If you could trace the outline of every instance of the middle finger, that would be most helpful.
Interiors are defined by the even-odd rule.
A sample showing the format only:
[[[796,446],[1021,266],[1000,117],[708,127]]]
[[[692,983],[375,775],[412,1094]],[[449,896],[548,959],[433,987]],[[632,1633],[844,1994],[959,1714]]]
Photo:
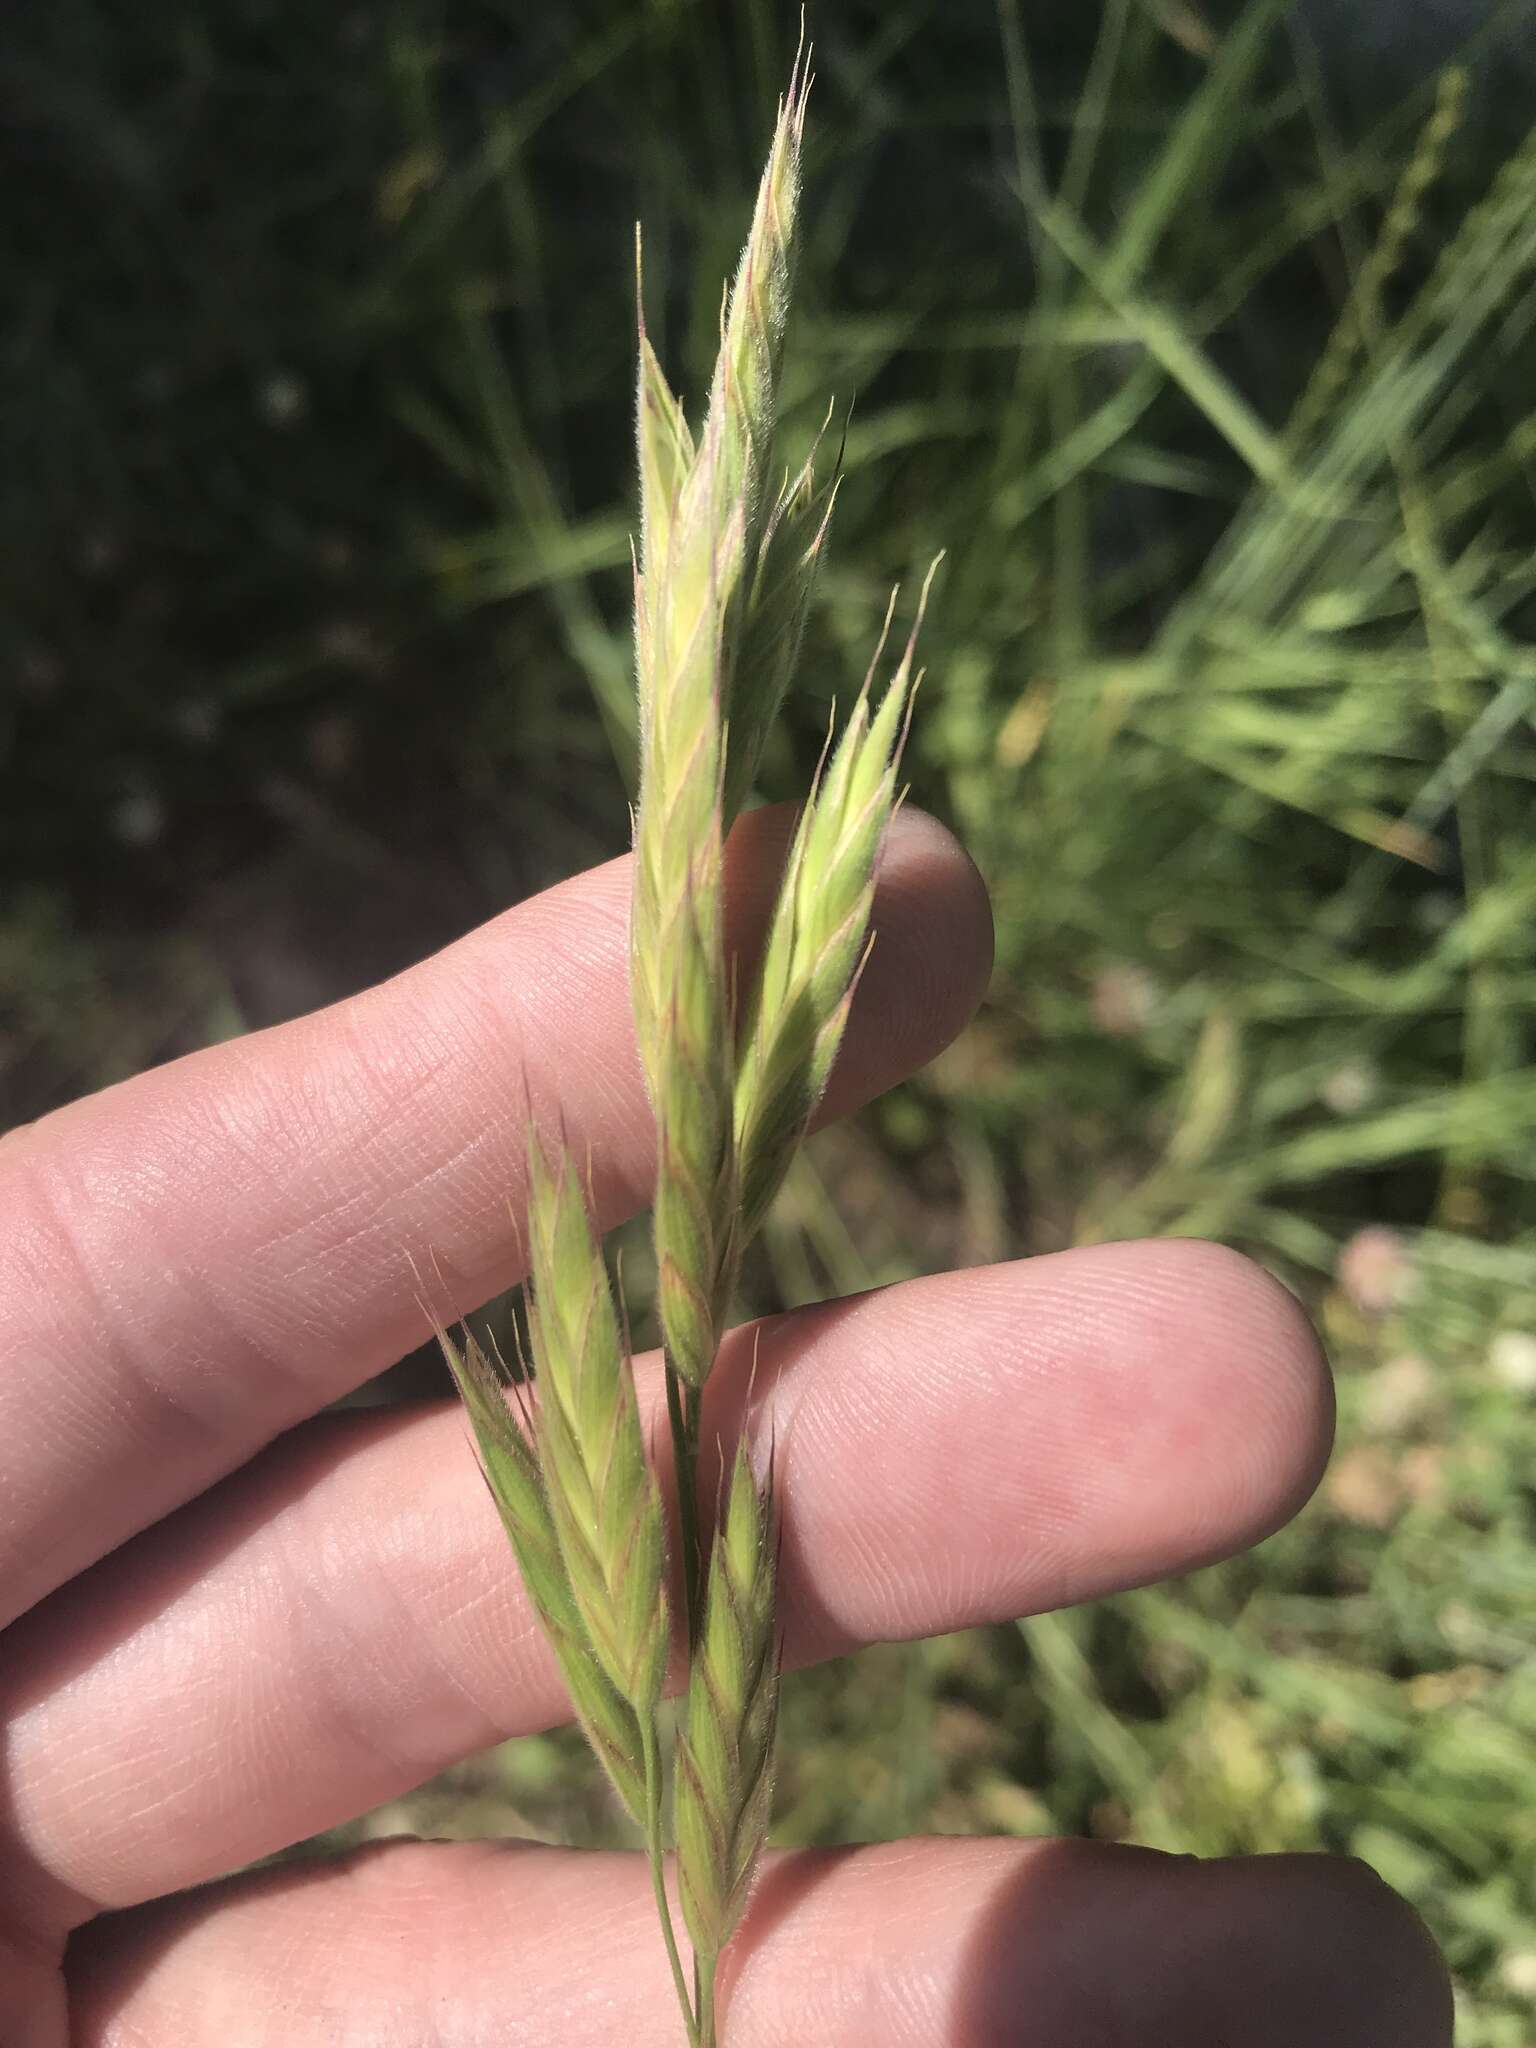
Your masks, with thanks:
[[[547,1727],[566,1711],[560,1683],[521,1593],[495,1513],[474,1473],[463,1417],[450,1406],[403,1416],[342,1416],[311,1425],[53,1598],[9,1633],[0,1717],[9,1709],[13,1846],[0,1850],[0,1888],[51,1929],[209,1877],[404,1792],[437,1769],[506,1735]],[[1006,1618],[1183,1570],[1253,1541],[1292,1511],[1317,1478],[1332,1419],[1326,1372],[1300,1309],[1267,1275],[1219,1247],[1168,1242],[1105,1247],[907,1284],[763,1325],[754,1427],[772,1428],[780,1449],[787,1655],[800,1662],[850,1647]],[[723,1408],[751,1370],[751,1345],[738,1342],[721,1362]]]

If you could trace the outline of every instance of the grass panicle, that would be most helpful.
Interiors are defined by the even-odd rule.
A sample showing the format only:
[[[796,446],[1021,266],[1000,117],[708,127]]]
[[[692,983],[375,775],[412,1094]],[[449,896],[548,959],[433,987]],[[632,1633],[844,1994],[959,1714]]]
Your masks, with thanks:
[[[767,1831],[772,1792],[772,1752],[778,1701],[778,1656],[775,1620],[777,1538],[772,1469],[759,1481],[744,1442],[737,1447],[710,1562],[702,1634],[694,1656],[678,1742],[674,1797],[680,1894],[685,1922],[701,1964],[718,1957],[740,1920]]]
[[[867,944],[879,843],[897,800],[897,763],[913,690],[917,624],[878,704],[872,692],[891,618],[849,719],[805,808],[786,860],[757,987],[739,1016],[724,941],[723,848],[791,679],[839,480],[817,481],[816,450],[770,492],[779,369],[788,309],[808,69],[799,62],[782,104],[749,235],[727,302],[705,420],[697,442],[641,322],[637,390],[640,531],[633,572],[640,765],[631,925],[631,991],[638,1044],[658,1137],[653,1229],[666,1396],[675,1463],[690,1666],[672,1786],[683,1916],[695,1948],[690,1992],[663,1880],[663,1771],[657,1717],[669,1646],[662,1500],[647,1458],[619,1316],[576,1172],[563,1148],[552,1167],[536,1132],[529,1141],[530,1347],[539,1382],[530,1430],[513,1417],[484,1355],[449,1353],[511,1541],[593,1741],[643,1832],[658,1912],[690,2043],[714,2048],[716,1965],[741,1916],[768,1827],[778,1690],[772,1473],[758,1483],[745,1442],[737,1448],[712,1545],[706,1542],[699,1500],[703,1387],[715,1362],[746,1244],[761,1223],[827,1082]]]

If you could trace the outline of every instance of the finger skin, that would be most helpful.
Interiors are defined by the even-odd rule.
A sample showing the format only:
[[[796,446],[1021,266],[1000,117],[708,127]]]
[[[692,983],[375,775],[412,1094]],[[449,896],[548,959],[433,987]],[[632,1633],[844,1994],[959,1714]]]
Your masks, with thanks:
[[[215,1875],[399,1795],[454,1759],[564,1716],[564,1692],[522,1592],[457,1410],[326,1417],[61,1592],[10,1633],[15,1650],[0,1678],[0,1717],[10,1720],[10,1844],[0,1834],[0,1894],[41,1933]],[[1326,1366],[1293,1298],[1252,1264],[1212,1244],[1115,1245],[924,1280],[777,1319],[738,1336],[725,1358],[710,1425],[725,1428],[751,1380],[754,1434],[775,1444],[783,1520],[782,1595],[789,1657],[803,1661],[857,1645],[1000,1620],[1188,1569],[1257,1540],[1293,1512],[1320,1475],[1333,1411]]]
[[[0,1623],[238,1464],[274,1435],[390,1363],[428,1335],[418,1273],[432,1275],[440,1312],[464,1311],[512,1281],[528,1113],[563,1124],[578,1154],[592,1153],[597,1201],[605,1226],[642,1204],[650,1177],[653,1133],[633,1041],[627,990],[629,862],[621,859],[543,894],[407,973],[338,1007],[171,1064],[73,1105],[0,1143],[0,1441],[6,1443],[7,1483],[0,1500]],[[946,1044],[975,1008],[990,968],[991,921],[977,873],[947,832],[918,813],[903,813],[887,838],[875,902],[875,942],[827,1109],[837,1114],[891,1086]],[[732,942],[750,951],[766,917],[791,818],[780,810],[743,819],[730,855]]]
[[[933,1840],[771,1858],[722,1977],[725,2036],[733,2048],[812,2042],[827,2048],[1225,2048],[1448,2048],[1452,2029],[1446,1974],[1416,1917],[1363,1866],[1320,1858],[1280,1857],[1211,1864],[1100,1844]],[[341,1869],[305,1866],[118,1917],[89,1929],[69,1953],[78,2048],[394,2048],[429,2041],[438,2047],[675,2048],[682,2032],[639,1859],[516,1846],[387,1844],[349,1858]]]

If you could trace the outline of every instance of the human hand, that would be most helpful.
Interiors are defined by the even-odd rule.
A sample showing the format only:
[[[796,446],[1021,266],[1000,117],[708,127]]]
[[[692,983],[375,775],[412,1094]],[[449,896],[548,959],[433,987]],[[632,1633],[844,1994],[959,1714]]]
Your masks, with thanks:
[[[590,1155],[605,1224],[645,1203],[651,1126],[631,1036],[625,959],[629,864],[618,861],[514,910],[410,973],[336,1009],[194,1056],[78,1103],[0,1143],[1,1720],[7,1728],[0,1820],[0,2040],[9,2048],[381,2048],[534,2040],[546,2048],[673,2048],[678,2018],[640,1859],[527,1846],[385,1843],[340,1860],[206,1882],[390,1798],[464,1754],[561,1718],[560,1682],[511,1564],[457,1406],[316,1414],[426,1335],[412,1264],[437,1272],[461,1309],[508,1285],[529,1096]],[[1210,1244],[1121,1244],[916,1282],[763,1324],[753,1406],[784,1442],[782,1602],[790,1661],[1012,1617],[1186,1570],[1254,1542],[1300,1506],[1325,1460],[1333,1413],[1325,1366],[1300,1310],[1257,1268]],[[942,1840],[770,1859],[721,1983],[731,2048],[813,2039],[832,2048],[1111,2048],[1441,2047],[1451,2036],[1445,1976],[1417,1920],[1361,1866],[1302,1856],[1205,1865],[1109,1844]],[[990,925],[975,874],[939,827],[909,812],[893,828],[882,866],[874,947],[828,1107],[841,1113],[921,1065],[962,1025],[986,980]],[[765,914],[784,821],[758,812],[739,826],[731,857],[738,932]],[[718,1368],[726,1404],[752,1362],[739,1342]]]

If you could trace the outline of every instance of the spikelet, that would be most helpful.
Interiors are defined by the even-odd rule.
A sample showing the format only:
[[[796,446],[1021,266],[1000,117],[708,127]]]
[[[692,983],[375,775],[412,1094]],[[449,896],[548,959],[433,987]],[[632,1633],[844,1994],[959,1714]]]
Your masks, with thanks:
[[[713,1362],[735,1273],[732,1023],[723,934],[722,846],[730,810],[749,786],[764,736],[787,680],[786,632],[797,641],[824,512],[807,470],[769,506],[764,487],[772,450],[777,379],[789,290],[806,80],[798,71],[780,113],[748,240],[730,293],[706,419],[697,445],[641,325],[637,404],[642,517],[634,596],[642,763],[631,936],[632,999],[642,1063],[659,1132],[655,1224],[659,1312],[669,1365],[693,1388],[701,1386]],[[743,740],[726,738],[738,716]]]
[[[580,1723],[630,1816],[643,1825],[645,1799],[639,1726],[634,1712],[596,1663],[571,1592],[545,1490],[527,1430],[527,1420],[508,1408],[508,1389],[471,1333],[466,1332],[462,1351],[440,1325],[435,1333],[466,1407],[476,1439],[482,1469],[532,1603],[556,1657]]]
[[[641,724],[641,796],[635,832],[635,876],[631,924],[631,983],[638,1044],[659,1133],[655,1227],[660,1315],[669,1363],[694,1385],[703,1382],[718,1338],[718,1303],[729,1284],[729,1251],[718,1226],[734,1209],[728,1058],[729,1012],[722,919],[723,751],[719,682],[723,604],[739,571],[739,510],[722,535],[699,516],[698,469],[676,483],[687,431],[652,361],[652,376],[642,378],[643,544],[648,565],[637,573],[635,612]]]
[[[785,482],[769,514],[756,560],[735,663],[737,680],[728,735],[724,811],[729,822],[749,794],[765,742],[780,709],[799,656],[803,630],[834,507],[839,478],[836,471],[826,483],[817,484],[815,468],[819,440],[800,470]]]
[[[729,500],[743,502],[749,539],[761,531],[763,487],[770,468],[783,340],[791,292],[805,112],[809,78],[800,63],[780,106],[767,162],[761,176],[750,230],[730,292],[720,348],[712,380],[705,440],[717,426],[720,433],[721,488]]]
[[[771,1760],[778,1702],[778,1661],[774,1614],[777,1539],[770,1474],[760,1487],[743,1443],[735,1454],[723,1519],[711,1555],[703,1629],[694,1656],[678,1745],[674,1795],[679,1887],[684,1917],[696,1954],[708,1965],[724,1948],[741,1916],[767,1832],[772,1792]]]
[[[563,1151],[551,1171],[538,1138],[529,1136],[529,1231],[532,1271],[530,1347],[538,1375],[539,1399],[535,1414],[537,1460],[571,1596],[600,1671],[642,1722],[648,1722],[660,1698],[668,1647],[663,1510],[658,1485],[647,1462],[631,1374],[606,1272],[575,1169]]]
[[[813,495],[809,469],[770,506],[766,497],[772,462],[784,333],[791,294],[808,74],[798,62],[776,126],[759,189],[751,229],[732,285],[704,432],[706,451],[717,429],[719,475],[712,487],[717,502],[740,508],[743,555],[741,583],[724,617],[721,710],[728,742],[723,797],[727,824],[750,789],[763,743],[788,682],[781,618],[754,632],[753,619],[790,569],[802,617],[815,562],[804,566],[796,519],[781,516]],[[769,537],[776,529],[787,544],[766,581],[760,574]]]
[[[757,984],[744,1023],[735,1104],[739,1175],[740,1230],[745,1240],[757,1229],[793,1158],[794,1150],[824,1090],[841,1038],[867,941],[879,844],[896,802],[899,747],[915,679],[912,658],[935,566],[928,572],[912,633],[878,708],[872,707],[871,686],[885,635],[841,739],[800,820],[789,854]]]

